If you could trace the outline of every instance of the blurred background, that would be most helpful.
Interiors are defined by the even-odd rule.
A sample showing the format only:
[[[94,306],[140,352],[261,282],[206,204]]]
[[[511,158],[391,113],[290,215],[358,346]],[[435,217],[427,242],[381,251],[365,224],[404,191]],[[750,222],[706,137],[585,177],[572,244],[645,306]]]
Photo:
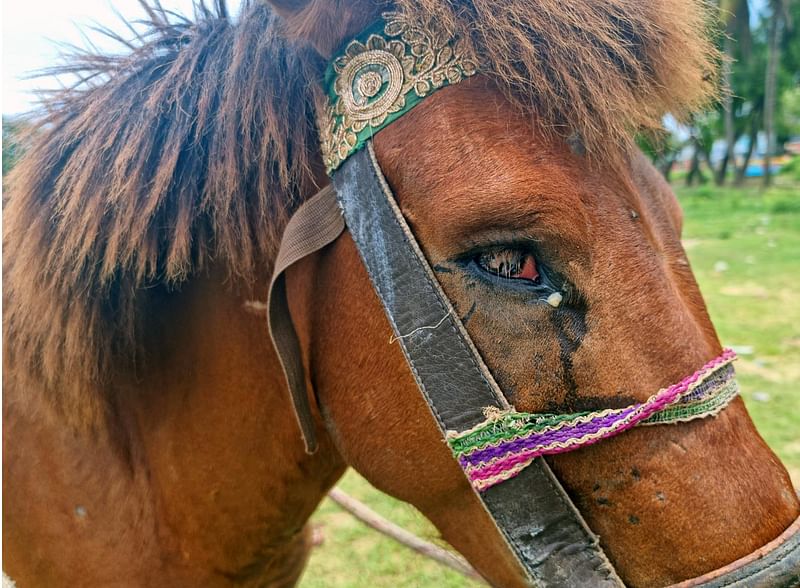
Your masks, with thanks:
[[[713,108],[682,125],[667,117],[661,137],[640,138],[639,144],[673,186],[685,212],[684,244],[723,344],[734,348],[740,356],[737,367],[745,401],[762,435],[787,466],[796,486],[800,486],[800,0],[718,0],[719,46],[726,56],[721,72],[730,90]],[[96,22],[124,34],[126,29],[114,11],[131,19],[142,13],[134,0],[94,0],[36,3],[3,2],[2,164],[4,177],[26,146],[21,138],[35,104],[34,90],[58,88],[58,80],[48,77],[25,79],[32,72],[54,65],[65,43],[83,46],[90,42],[107,52],[121,49],[89,28]],[[324,501],[313,520],[317,545],[301,587],[478,586],[475,582],[438,565],[363,525],[331,501]],[[434,529],[412,508],[378,492],[355,473],[349,472],[338,486],[381,514],[418,535],[442,546]],[[165,7],[190,15],[192,0],[162,0]],[[239,0],[228,2],[235,12]]]
[[[640,142],[666,177],[672,181],[684,181],[689,186],[711,182],[717,186],[734,186],[753,185],[752,178],[761,178],[763,187],[771,185],[776,174],[790,174],[795,181],[799,179],[796,156],[800,154],[800,37],[796,29],[800,24],[800,2],[792,0],[718,0],[720,32],[719,45],[725,56],[721,69],[722,80],[729,89],[713,110],[697,116],[686,125],[679,125],[670,119],[665,120],[666,132],[655,140],[644,140]]]

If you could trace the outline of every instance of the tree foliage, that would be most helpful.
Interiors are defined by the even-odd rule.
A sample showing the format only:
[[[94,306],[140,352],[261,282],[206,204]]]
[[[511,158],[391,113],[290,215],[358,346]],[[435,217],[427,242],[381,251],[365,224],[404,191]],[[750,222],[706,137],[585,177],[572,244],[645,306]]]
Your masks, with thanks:
[[[751,147],[758,141],[761,147],[767,129],[771,129],[774,135],[774,152],[766,155],[780,155],[784,143],[800,134],[800,11],[800,0],[768,0],[756,3],[751,0],[718,0],[719,13],[719,46],[727,61],[722,64],[722,78],[727,87],[727,92],[712,111],[696,117],[689,131],[690,138],[683,145],[694,146],[695,154],[689,153],[693,168],[703,161],[707,167],[712,167],[715,178],[720,184],[731,178],[741,181],[752,156],[763,156]],[[721,160],[716,149],[717,158],[712,164],[711,157],[712,147],[716,141],[724,141],[725,153]],[[768,80],[769,62],[774,52],[774,79]],[[771,33],[776,35],[775,51],[770,50]],[[733,145],[740,146],[734,157]],[[701,172],[693,177],[705,179]],[[654,160],[659,164],[658,154],[654,154]],[[751,146],[742,152],[741,145]]]
[[[2,172],[3,178],[12,169],[22,152],[22,137],[24,129],[24,123],[3,116],[2,123]]]

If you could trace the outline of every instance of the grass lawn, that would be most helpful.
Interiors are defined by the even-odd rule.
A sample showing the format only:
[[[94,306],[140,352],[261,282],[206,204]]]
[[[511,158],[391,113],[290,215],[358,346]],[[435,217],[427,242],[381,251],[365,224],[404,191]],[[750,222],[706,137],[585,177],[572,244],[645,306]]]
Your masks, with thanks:
[[[740,357],[736,367],[746,404],[761,434],[786,465],[796,486],[800,488],[800,187],[779,187],[762,194],[754,189],[721,191],[717,189],[702,188],[677,190],[685,215],[684,244],[722,342],[738,350]]]
[[[740,358],[736,365],[745,400],[761,434],[787,466],[796,486],[800,487],[800,188],[779,187],[764,193],[752,188],[740,190],[702,187],[676,189],[685,213],[684,244],[722,342],[738,350]],[[322,545],[315,550],[300,586],[304,588],[384,587],[407,586],[468,587],[478,585],[414,553],[369,529],[326,499],[312,520],[324,537]],[[411,507],[382,495],[352,471],[340,482],[340,487],[396,523],[425,538],[436,541],[436,530]]]

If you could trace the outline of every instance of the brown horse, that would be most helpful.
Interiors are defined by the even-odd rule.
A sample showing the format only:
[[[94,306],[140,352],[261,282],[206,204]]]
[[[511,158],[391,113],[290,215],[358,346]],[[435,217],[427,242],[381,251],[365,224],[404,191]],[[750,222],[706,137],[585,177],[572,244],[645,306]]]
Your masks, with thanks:
[[[248,4],[235,24],[222,5],[199,9],[195,23],[146,5],[150,23],[124,56],[79,55],[66,69],[80,76],[76,87],[53,96],[27,155],[10,180],[5,220],[4,567],[19,586],[173,586],[292,585],[300,575],[309,550],[307,518],[349,464],[381,490],[415,505],[494,586],[524,586],[523,575],[441,439],[399,349],[348,233],[286,274],[291,316],[300,338],[320,446],[307,455],[264,324],[263,306],[279,235],[296,206],[326,184],[315,123],[322,69],[334,50],[375,20],[386,3],[367,1],[275,0],[272,8]],[[685,112],[703,104],[712,93],[714,52],[704,35],[707,16],[696,1],[644,2],[625,0],[397,0],[396,9],[460,33],[481,60],[479,75],[434,95],[374,137],[377,156],[428,259],[496,379],[520,411],[569,411],[628,405],[683,377],[721,351],[680,243],[681,213],[670,188],[629,142],[631,131],[658,125],[664,111]],[[680,581],[724,565],[775,539],[798,515],[800,507],[784,468],[756,432],[740,399],[715,418],[630,431],[600,444],[547,459],[628,585],[655,586]],[[508,284],[475,279],[457,259],[479,249],[492,255],[530,255],[516,244],[534,239],[535,263],[559,276],[566,294],[560,307],[520,305]]]

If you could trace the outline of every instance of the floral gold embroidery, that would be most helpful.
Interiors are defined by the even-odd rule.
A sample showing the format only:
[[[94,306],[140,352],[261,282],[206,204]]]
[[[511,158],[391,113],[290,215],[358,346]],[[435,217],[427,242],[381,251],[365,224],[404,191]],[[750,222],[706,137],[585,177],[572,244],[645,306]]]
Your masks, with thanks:
[[[333,79],[329,92],[328,104],[320,116],[320,124],[323,156],[327,172],[331,173],[376,132],[411,108],[423,98],[443,86],[456,83],[477,73],[477,61],[464,41],[418,25],[402,14],[391,12],[383,14],[383,32],[370,34],[364,43],[355,39],[348,44],[343,54],[333,60],[329,74]]]

